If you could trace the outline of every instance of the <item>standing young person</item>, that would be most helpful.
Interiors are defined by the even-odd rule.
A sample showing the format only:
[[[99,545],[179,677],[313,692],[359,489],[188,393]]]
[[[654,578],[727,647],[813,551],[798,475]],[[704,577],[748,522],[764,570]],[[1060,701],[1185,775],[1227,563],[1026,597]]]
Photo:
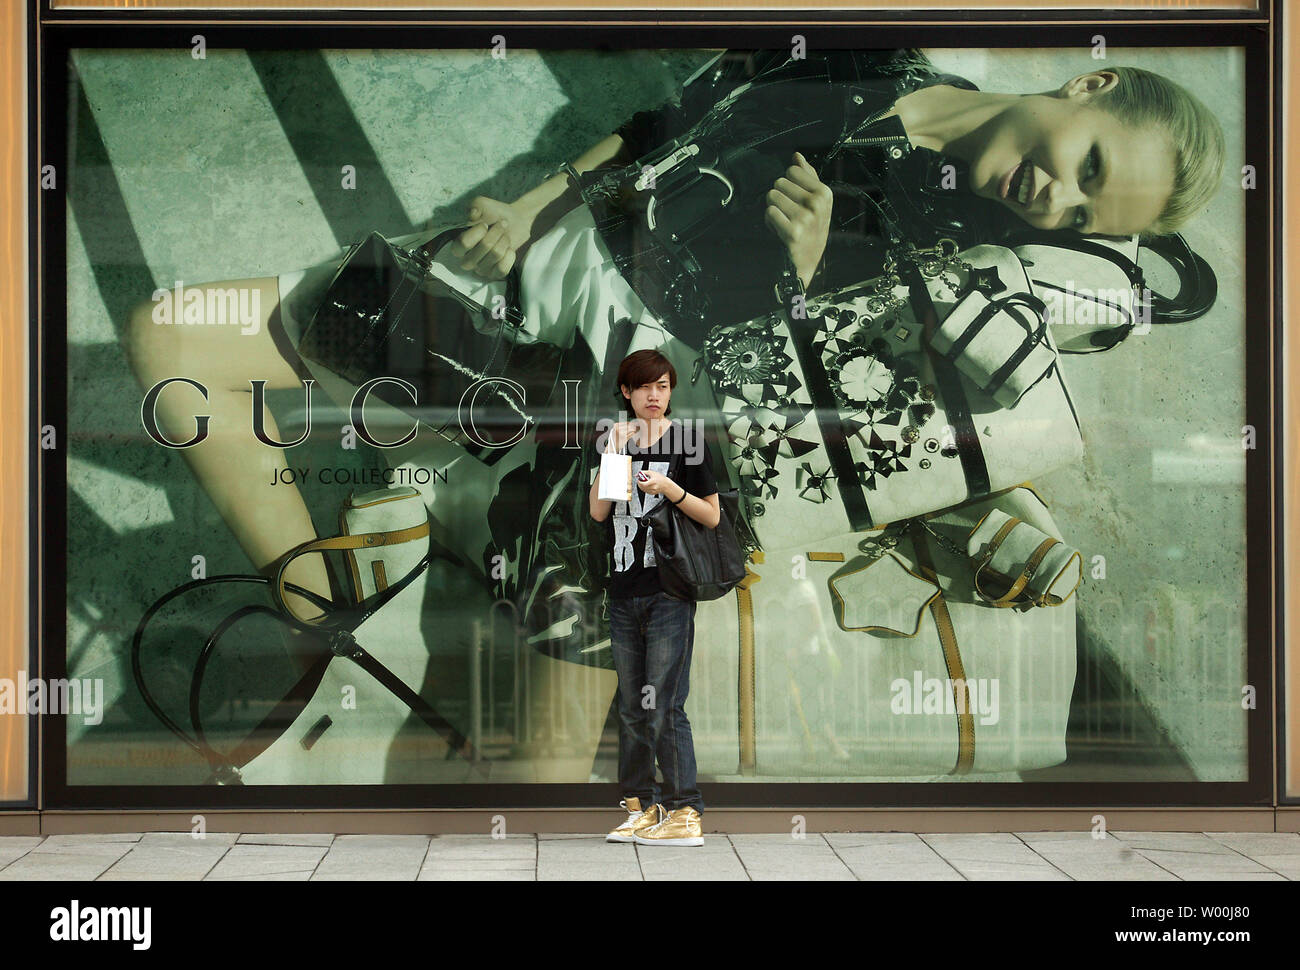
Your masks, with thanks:
[[[710,453],[704,438],[679,421],[670,420],[670,399],[678,377],[669,359],[657,350],[643,349],[626,356],[618,369],[617,386],[636,416],[634,421],[620,422],[597,440],[604,450],[631,455],[635,486],[630,501],[601,500],[599,474],[589,490],[590,515],[601,523],[613,516],[609,605],[611,648],[618,678],[619,742],[619,781],[628,818],[607,835],[607,841],[670,845],[702,845],[702,797],[697,787],[693,739],[685,709],[693,649],[696,602],[671,597],[660,583],[647,514],[667,500],[692,519],[714,529],[720,521],[720,507]],[[656,760],[663,776],[662,802],[655,776]]]

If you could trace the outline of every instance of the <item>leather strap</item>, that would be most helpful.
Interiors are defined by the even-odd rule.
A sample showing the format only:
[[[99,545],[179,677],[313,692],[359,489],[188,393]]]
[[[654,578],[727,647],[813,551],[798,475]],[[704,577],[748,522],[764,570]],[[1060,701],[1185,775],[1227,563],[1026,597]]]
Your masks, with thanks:
[[[1044,304],[1035,297],[1022,298],[1012,297],[998,302],[999,307],[1014,303],[1029,306],[1037,315],[1039,324],[996,371],[982,390],[990,396],[1000,389],[1007,379],[1038,345],[1042,343],[1046,336],[1047,324],[1045,316],[1046,309]]]
[[[288,615],[304,623],[315,624],[321,622],[325,617],[308,620],[298,618],[288,606],[284,597],[285,573],[289,564],[299,556],[309,552],[329,550],[352,550],[362,548],[378,548],[427,537],[430,529],[427,517],[423,523],[403,529],[384,532],[373,532],[311,540],[301,544],[285,554],[278,568],[272,590],[277,606]]]
[[[355,651],[348,654],[348,659],[355,662],[404,703],[431,728],[446,739],[451,753],[458,753],[468,761],[477,762],[477,754],[467,738],[413,690],[372,655],[354,641]]]
[[[914,317],[924,328],[924,345],[930,358],[949,421],[954,430],[957,448],[967,486],[967,500],[986,496],[990,489],[989,473],[959,374],[952,362],[933,350],[930,340],[937,326],[937,314],[927,287],[918,268],[909,261],[904,261],[904,271],[908,280],[910,301]]]
[[[989,301],[969,323],[962,333],[958,335],[949,348],[944,352],[943,356],[949,359],[954,359],[962,353],[973,339],[983,328],[1000,310],[999,302]]]
[[[315,693],[333,655],[326,652],[315,660],[300,679],[236,748],[228,755],[228,763],[235,768],[241,768],[263,752],[289,728]],[[195,721],[196,731],[199,724]]]
[[[852,531],[867,531],[873,522],[849,449],[838,403],[833,394],[819,349],[812,344],[813,320],[795,320],[790,317],[790,302],[782,298],[783,310],[791,340],[802,369],[825,448],[836,477],[836,486],[844,506]],[[802,293],[802,287],[796,275],[794,283]]]
[[[958,753],[957,760],[950,774],[964,774],[970,771],[973,764],[975,749],[974,711],[955,632],[938,577],[934,568],[924,529],[915,519],[909,526],[918,562],[918,569],[923,577],[934,584],[938,590],[929,605],[939,636],[949,679],[952,683],[958,730]]]
[[[1054,584],[1060,574],[1049,583],[1049,590],[1044,592],[1036,601],[1038,606],[1059,606],[1066,602],[1074,593],[1082,579],[1082,554],[1076,550],[1061,570],[1062,575],[1076,559],[1079,563],[1080,576],[1075,585],[1063,596],[1051,593],[1050,586]]]
[[[737,586],[738,629],[739,635],[738,686],[739,772],[743,775],[753,775],[756,770],[756,732],[755,645],[753,595],[749,589],[763,577],[749,568],[749,563],[762,564],[765,558],[763,551],[752,551],[746,566],[746,576]]]
[[[1007,536],[1022,520],[1012,517],[1002,524],[990,540],[984,556],[974,570],[973,581],[975,590],[980,597],[994,607],[1007,607],[1014,606],[1016,600],[1028,579],[1023,573],[1011,583],[1006,593],[1000,597],[994,597],[984,592],[980,584],[980,576],[989,566],[994,556]]]
[[[153,697],[144,680],[140,656],[142,639],[148,621],[172,598],[197,587],[236,582],[266,584],[273,594],[283,587],[282,576],[274,580],[264,576],[233,575],[212,577],[187,583],[161,596],[143,615],[133,636],[130,653],[133,677],[147,706],[177,737],[208,760],[214,770],[214,775],[238,780],[237,770],[271,745],[292,724],[318,688],[330,660],[339,654],[357,662],[428,724],[448,738],[450,748],[474,758],[473,750],[461,735],[427,703],[357,643],[351,632],[414,581],[428,566],[431,558],[427,552],[407,575],[359,608],[337,609],[331,601],[306,588],[290,583],[294,593],[315,603],[330,615],[330,624],[311,624],[297,619],[289,610],[277,611],[260,604],[245,606],[231,613],[205,638],[190,684],[189,710],[195,735],[191,737],[171,719]],[[306,635],[304,646],[316,646],[318,653],[302,676],[230,755],[223,755],[208,744],[202,725],[199,700],[207,664],[222,634],[243,617],[261,612]],[[415,528],[313,541],[307,545],[348,540],[365,540],[367,536],[387,537],[388,542],[406,541],[399,536],[420,530]],[[285,562],[298,552],[308,551],[301,547],[286,554]]]
[[[282,618],[269,608],[258,603],[235,610],[217,625],[209,635],[199,653],[191,680],[189,695],[189,715],[195,734],[195,740],[214,768],[228,764],[236,768],[241,766],[270,744],[265,738],[267,731],[278,727],[276,738],[289,726],[317,688],[331,654],[322,645],[321,653],[289,691],[248,735],[235,754],[223,756],[208,744],[201,720],[201,691],[208,662],[215,652],[217,643],[225,632],[246,616],[262,613],[282,622]],[[243,761],[237,760],[240,754],[246,755]]]
[[[1082,237],[1077,236],[1070,239],[1068,244],[1063,242],[1063,236],[1058,230],[1026,230],[1004,240],[1001,244],[1012,249],[1026,245],[1041,245],[1056,248],[1069,248],[1105,259],[1119,267],[1125,274],[1133,285],[1140,288],[1145,284],[1144,275],[1139,266],[1122,253],[1112,248]],[[1152,244],[1147,243],[1148,249]]]
[[[520,299],[520,270],[516,264],[506,276],[506,295],[505,318],[507,323],[515,327],[521,327],[526,321],[526,315],[523,311]],[[414,251],[423,259],[431,262],[444,245],[470,228],[474,224],[467,224],[448,229],[438,234],[419,247]],[[481,311],[486,308],[476,307]]]

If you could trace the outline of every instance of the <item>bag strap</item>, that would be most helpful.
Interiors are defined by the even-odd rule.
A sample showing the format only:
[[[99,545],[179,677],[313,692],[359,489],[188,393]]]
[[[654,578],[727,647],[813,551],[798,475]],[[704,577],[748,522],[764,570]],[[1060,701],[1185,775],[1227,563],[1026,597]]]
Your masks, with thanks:
[[[237,620],[255,611],[274,612],[263,606],[243,607],[229,616],[211,634],[205,644],[201,664],[197,666],[191,682],[190,713],[196,740],[218,773],[242,767],[262,752],[292,724],[318,687],[331,660],[336,656],[342,656],[356,663],[405,704],[430,727],[446,739],[451,750],[469,761],[477,761],[477,755],[467,738],[421,697],[357,642],[349,630],[335,630],[328,637],[329,644],[288,692],[229,755],[222,755],[209,745],[202,727],[199,704],[204,671],[218,639]],[[266,735],[273,732],[272,742],[265,742]]]
[[[520,298],[521,282],[521,274],[516,263],[506,276],[506,304],[505,311],[507,323],[516,328],[523,326],[527,319],[526,315],[523,311]],[[410,252],[427,271],[441,249],[450,241],[471,228],[473,224],[465,224],[442,231],[420,246]]]
[[[270,745],[264,742],[268,731],[279,737],[292,723],[318,687],[333,656],[344,656],[358,664],[448,741],[449,748],[473,762],[478,758],[468,740],[432,707],[357,642],[351,632],[416,579],[429,565],[432,557],[427,552],[404,578],[360,605],[343,608],[311,590],[283,580],[283,570],[288,561],[303,552],[348,546],[327,545],[331,540],[311,540],[289,552],[274,578],[258,575],[225,575],[188,582],[162,595],[145,611],[134,632],[130,652],[133,677],[140,694],[153,714],[186,745],[206,759],[213,768],[212,779],[227,783],[240,783],[237,770]],[[206,669],[222,634],[239,620],[254,613],[264,613],[304,635],[304,644],[319,652],[306,671],[230,755],[223,755],[208,743],[202,724],[199,700]],[[280,610],[254,604],[239,608],[222,620],[205,640],[191,680],[188,703],[194,735],[185,731],[163,711],[145,682],[140,654],[143,634],[151,618],[170,600],[197,587],[231,582],[266,583]],[[286,589],[320,606],[327,615],[314,622],[303,621],[283,606],[283,594]],[[335,538],[364,540],[370,536],[388,538],[370,545],[390,544],[419,536],[395,537],[429,528],[427,513],[425,524],[408,529]]]
[[[1036,315],[1037,327],[1026,326],[1027,337],[995,372],[983,388],[983,392],[991,396],[1000,389],[1009,377],[1025,360],[1033,350],[1046,341],[1047,334],[1046,307],[1042,300],[1028,294],[1014,294],[997,302],[999,310],[1007,306],[1016,305],[1026,306]]]
[[[222,755],[209,745],[203,728],[200,709],[201,689],[207,665],[222,634],[239,619],[256,612],[265,612],[279,619],[275,611],[259,605],[242,607],[231,614],[214,629],[205,642],[191,679],[189,702],[190,719],[195,732],[195,737],[218,774],[240,768],[259,754],[286,731],[314,693],[323,677],[332,655],[328,649],[322,649],[301,677],[229,755]],[[275,731],[271,741],[265,741],[267,733]]]
[[[989,473],[959,373],[951,361],[934,352],[930,338],[938,327],[937,314],[933,301],[919,269],[910,261],[905,261],[903,271],[907,279],[910,301],[915,319],[923,328],[925,338],[922,342],[927,349],[954,434],[960,460],[967,486],[968,498],[980,497],[988,494],[990,487]]]
[[[1107,260],[1124,272],[1132,285],[1139,288],[1145,285],[1144,273],[1139,265],[1123,253],[1113,248],[1079,235],[1072,231],[1032,229],[1014,233],[999,244],[1011,249],[1025,245],[1039,245],[1062,249],[1071,249]]]
[[[1199,318],[1209,311],[1217,300],[1217,277],[1209,263],[1191,248],[1181,232],[1168,235],[1155,237],[1143,244],[1150,250],[1163,258],[1173,266],[1179,278],[1179,291],[1171,298],[1152,292],[1152,305],[1153,323],[1183,323]]]
[[[419,525],[397,530],[344,535],[322,539],[309,540],[295,547],[282,556],[276,572],[272,589],[273,597],[277,607],[286,614],[305,623],[315,624],[321,622],[325,617],[307,620],[297,617],[288,606],[284,598],[285,584],[285,573],[290,563],[302,554],[328,550],[352,550],[362,548],[379,548],[427,537],[431,531],[427,513],[425,521]]]
[[[1150,310],[1153,324],[1183,323],[1199,318],[1209,311],[1217,301],[1217,277],[1209,263],[1191,248],[1181,232],[1148,238],[1138,244],[1168,261],[1179,278],[1179,289],[1172,298],[1152,291]],[[1060,231],[1041,230],[1018,233],[1001,243],[1010,248],[1025,245],[1040,245],[1074,250],[1108,260],[1120,268],[1136,291],[1146,291],[1145,274],[1139,265],[1118,251],[1082,237],[1073,237]],[[1131,322],[1094,332],[1089,338],[1095,350],[1060,349],[1060,353],[1075,354],[1097,353],[1112,349],[1129,336],[1136,325]],[[1048,286],[1064,292],[1063,288],[1044,282]]]
[[[166,714],[151,693],[145,680],[140,655],[143,634],[151,618],[169,601],[195,588],[227,583],[257,583],[269,585],[271,580],[266,576],[236,575],[222,575],[193,581],[177,587],[158,598],[143,614],[133,635],[130,651],[130,656],[133,678],[145,704],[157,718],[185,744],[219,769],[227,760],[212,749],[200,737],[191,736]],[[332,605],[329,600],[308,589],[289,584],[292,591],[326,608]],[[318,630],[289,617],[285,617],[259,605],[257,609],[273,613],[277,619],[304,632],[314,633]],[[215,644],[215,637],[211,635],[203,648],[210,654]],[[291,693],[303,685],[301,680]]]
[[[813,345],[812,338],[815,328],[806,320],[797,320],[792,317],[793,296],[805,293],[787,250],[785,254],[786,271],[776,286],[777,296],[781,303],[791,342],[799,360],[827,455],[835,474],[836,485],[852,530],[865,531],[872,527],[872,519],[852,457],[837,401],[834,396],[819,348]]]
[[[477,761],[477,754],[467,738],[404,682],[356,641],[349,631],[337,636],[338,647],[335,652],[355,662],[406,705],[431,728],[445,738],[452,752],[459,753],[468,761]]]
[[[1073,596],[1082,580],[1082,554],[1076,550],[1062,569],[1063,573],[1070,563],[1077,559],[1080,565],[1080,571],[1079,578],[1071,589],[1063,597],[1046,590],[1036,601],[1036,606],[1058,606],[1063,604]]]
[[[324,623],[312,624],[292,616],[284,617],[262,605],[245,606],[225,618],[207,639],[191,680],[190,713],[198,746],[219,773],[228,773],[245,765],[270,745],[262,742],[268,732],[274,731],[276,739],[289,727],[318,687],[333,656],[345,657],[364,669],[447,741],[449,748],[471,762],[477,762],[477,754],[468,739],[429,704],[356,641],[352,631],[408,585],[428,566],[431,557],[427,554],[400,582],[372,598],[374,604],[359,612],[359,618],[351,617],[353,610],[339,610]],[[199,701],[206,666],[222,633],[241,618],[254,612],[266,612],[306,633],[314,633],[324,637],[327,645],[299,680],[234,751],[224,757],[208,744],[201,725]],[[340,624],[330,622],[341,616],[345,618]]]
[[[924,579],[932,583],[937,589],[929,604],[939,637],[945,664],[953,689],[958,731],[958,753],[957,760],[950,774],[966,774],[972,769],[975,750],[975,731],[973,706],[954,627],[923,530],[918,520],[913,520],[907,527],[911,534],[919,571]]]

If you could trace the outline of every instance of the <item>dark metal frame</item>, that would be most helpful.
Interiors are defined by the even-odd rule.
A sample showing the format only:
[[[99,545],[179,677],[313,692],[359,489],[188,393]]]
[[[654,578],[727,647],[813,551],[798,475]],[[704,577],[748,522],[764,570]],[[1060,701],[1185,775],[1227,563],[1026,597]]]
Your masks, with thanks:
[[[1246,296],[1247,342],[1247,414],[1257,430],[1259,446],[1247,455],[1247,493],[1275,499],[1250,503],[1247,512],[1247,655],[1249,682],[1258,686],[1259,707],[1250,718],[1248,749],[1249,781],[1236,783],[1023,782],[944,785],[921,783],[748,783],[703,785],[712,808],[970,807],[1151,806],[1273,806],[1276,779],[1269,762],[1284,740],[1275,734],[1269,678],[1282,676],[1270,661],[1280,610],[1281,547],[1272,530],[1280,518],[1279,414],[1270,375],[1281,376],[1275,349],[1281,337],[1280,294],[1269,290],[1270,255],[1280,274],[1280,247],[1268,231],[1271,204],[1280,215],[1280,190],[1246,194]],[[1269,185],[1279,169],[1269,151],[1270,109],[1278,100],[1279,71],[1270,79],[1270,44],[1281,44],[1278,15],[1170,10],[1147,14],[1143,24],[1131,12],[995,11],[940,16],[901,10],[857,15],[874,24],[859,40],[852,28],[819,26],[819,21],[853,19],[848,11],[751,12],[675,11],[675,26],[663,26],[660,11],[621,11],[620,21],[654,23],[653,36],[639,26],[590,25],[591,12],[483,12],[484,26],[436,26],[422,35],[439,48],[484,46],[493,31],[507,25],[517,47],[572,48],[577,43],[602,49],[756,47],[788,44],[792,26],[762,26],[760,21],[794,20],[812,47],[972,46],[1032,47],[1089,45],[1098,25],[1105,22],[1109,46],[1244,46],[1246,50],[1246,156],[1259,161],[1260,185]],[[188,47],[195,22],[204,22],[209,46],[227,48],[411,47],[410,14],[365,11],[370,26],[254,26],[243,22],[250,12],[52,11],[40,0],[43,79],[29,69],[33,117],[40,111],[43,143],[31,146],[31,172],[48,162],[67,170],[67,54],[72,47]],[[419,808],[595,807],[609,804],[611,786],[502,784],[250,787],[180,786],[74,786],[66,784],[66,726],[62,717],[41,717],[42,808],[154,809]],[[31,319],[33,426],[52,423],[66,440],[65,179],[57,191],[31,193],[32,293],[42,292],[42,314]],[[31,562],[42,566],[32,623],[33,643],[42,643],[42,675],[66,676],[66,463],[64,450],[43,453],[33,433]],[[359,14],[335,11],[281,11],[256,14],[257,19],[347,21]],[[470,19],[470,12],[421,12],[419,20]],[[561,28],[530,23],[567,16],[574,22]],[[64,23],[110,19],[124,26]],[[44,237],[42,250],[35,245],[38,219]],[[991,20],[1017,24],[1010,34]],[[697,25],[726,19],[727,26]]]

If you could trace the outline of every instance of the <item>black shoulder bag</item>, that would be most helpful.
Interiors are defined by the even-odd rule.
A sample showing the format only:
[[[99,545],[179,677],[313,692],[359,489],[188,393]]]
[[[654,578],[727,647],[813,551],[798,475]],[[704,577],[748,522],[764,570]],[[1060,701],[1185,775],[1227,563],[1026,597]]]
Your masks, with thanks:
[[[735,489],[719,492],[720,520],[716,528],[707,527],[688,516],[665,497],[644,517],[652,532],[646,541],[653,541],[661,586],[671,596],[686,601],[707,601],[721,598],[741,582],[746,576],[745,558],[736,535],[735,523],[739,521],[739,492]],[[680,467],[681,455],[674,456],[674,468]]]

